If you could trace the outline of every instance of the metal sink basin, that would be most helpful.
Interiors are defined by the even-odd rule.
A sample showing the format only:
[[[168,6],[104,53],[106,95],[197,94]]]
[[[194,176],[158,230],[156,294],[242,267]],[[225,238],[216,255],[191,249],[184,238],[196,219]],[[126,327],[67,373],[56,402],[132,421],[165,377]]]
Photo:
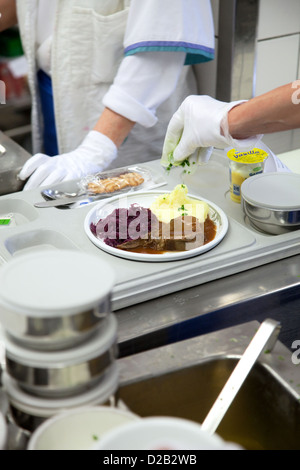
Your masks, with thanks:
[[[176,416],[202,423],[226,381],[259,325],[256,321],[214,333],[131,356],[120,360],[121,370],[121,382],[119,397],[122,402],[133,411],[141,416]],[[273,351],[262,354],[249,375],[216,432],[226,440],[236,442],[248,450],[261,449],[269,450],[282,449],[300,449],[300,366],[293,364],[291,351],[277,341]]]

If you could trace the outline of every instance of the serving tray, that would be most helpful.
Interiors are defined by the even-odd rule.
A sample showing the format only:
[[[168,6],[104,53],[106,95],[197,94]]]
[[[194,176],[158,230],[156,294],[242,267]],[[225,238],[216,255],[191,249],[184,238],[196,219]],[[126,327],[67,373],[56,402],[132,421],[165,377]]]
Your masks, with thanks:
[[[116,272],[116,284],[112,294],[113,309],[116,310],[154,298],[250,269],[257,266],[298,254],[300,250],[300,230],[280,235],[268,235],[253,228],[243,214],[241,205],[231,201],[229,193],[229,179],[227,161],[222,151],[215,151],[208,164],[200,166],[193,174],[184,173],[182,168],[173,169],[168,173],[161,167],[159,159],[140,165],[165,178],[167,183],[164,189],[169,192],[179,183],[185,183],[190,193],[211,201],[223,210],[227,216],[229,224],[226,235],[219,244],[212,249],[192,258],[156,263],[124,259],[101,250],[91,242],[84,229],[84,222],[88,213],[96,202],[78,207],[72,210],[66,210],[62,208],[46,208],[41,209],[34,207],[34,202],[43,200],[39,189],[15,193],[0,197],[0,218],[11,214],[11,224],[0,226],[0,265],[5,263],[11,258],[20,254],[41,249],[48,250],[68,249],[73,250],[83,250],[109,262]]]

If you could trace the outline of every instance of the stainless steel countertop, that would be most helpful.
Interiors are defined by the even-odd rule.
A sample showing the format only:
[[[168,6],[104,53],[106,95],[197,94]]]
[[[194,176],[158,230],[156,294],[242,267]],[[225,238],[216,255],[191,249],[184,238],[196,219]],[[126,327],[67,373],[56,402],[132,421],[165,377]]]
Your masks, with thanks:
[[[279,338],[287,348],[291,348],[292,342],[300,337],[300,254],[217,280],[119,310],[115,312],[119,325],[119,335],[120,357],[192,337],[254,320],[261,321],[268,317],[280,321],[282,326]]]

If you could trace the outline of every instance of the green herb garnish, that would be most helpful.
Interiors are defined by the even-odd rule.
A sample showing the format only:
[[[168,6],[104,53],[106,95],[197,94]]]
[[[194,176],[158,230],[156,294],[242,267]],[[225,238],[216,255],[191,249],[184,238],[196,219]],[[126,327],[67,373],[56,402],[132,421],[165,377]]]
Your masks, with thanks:
[[[190,162],[188,158],[184,160],[180,163],[180,166],[184,167],[186,164],[186,166],[190,166]]]

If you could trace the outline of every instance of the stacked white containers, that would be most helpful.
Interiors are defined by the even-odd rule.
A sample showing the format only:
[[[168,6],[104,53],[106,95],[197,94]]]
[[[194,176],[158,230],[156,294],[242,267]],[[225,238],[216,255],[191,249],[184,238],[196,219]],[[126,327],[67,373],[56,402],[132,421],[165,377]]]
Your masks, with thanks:
[[[10,404],[11,415],[17,424],[23,428],[32,431],[44,420],[63,410],[108,403],[118,389],[117,350],[117,324],[115,316],[111,312],[111,294],[114,284],[114,274],[109,265],[98,258],[88,254],[71,250],[40,250],[33,253],[18,255],[0,269],[0,311],[1,339],[5,347],[5,355],[6,369],[3,375],[3,382]]]

